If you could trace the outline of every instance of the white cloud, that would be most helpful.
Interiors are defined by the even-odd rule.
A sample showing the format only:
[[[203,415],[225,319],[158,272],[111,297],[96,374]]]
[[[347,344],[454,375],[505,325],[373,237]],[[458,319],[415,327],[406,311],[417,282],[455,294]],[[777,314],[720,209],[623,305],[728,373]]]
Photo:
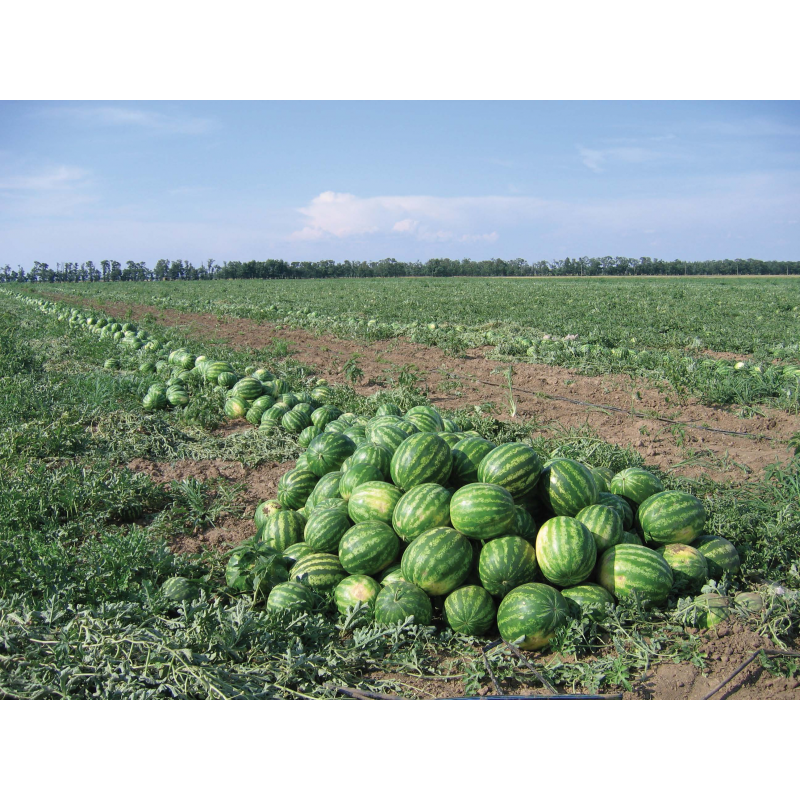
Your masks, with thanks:
[[[638,146],[615,147],[600,149],[594,149],[578,146],[578,150],[583,164],[596,173],[604,172],[607,167],[614,163],[631,164],[641,164],[661,159],[668,155],[664,152]]]
[[[75,167],[62,165],[53,168],[26,175],[18,175],[0,176],[0,190],[11,191],[51,191],[65,188],[71,184],[84,178],[88,175],[88,171]]]

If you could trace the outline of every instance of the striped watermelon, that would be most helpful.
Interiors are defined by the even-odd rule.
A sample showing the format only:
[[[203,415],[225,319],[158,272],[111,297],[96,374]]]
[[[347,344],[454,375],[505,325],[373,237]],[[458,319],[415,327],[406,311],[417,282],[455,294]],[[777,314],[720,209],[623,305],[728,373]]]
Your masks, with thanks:
[[[424,483],[432,483],[445,484],[449,478],[452,466],[452,458],[449,446],[434,433],[422,432],[411,435],[400,444],[392,457],[390,470],[392,481],[399,487],[405,491]],[[389,426],[377,430],[388,430]]]
[[[298,438],[298,445],[302,448],[307,448],[310,443],[318,436],[324,433],[323,429],[314,425],[310,425],[302,430]],[[248,412],[248,418],[250,413]]]
[[[495,607],[491,596],[484,588],[477,586],[462,586],[448,595],[444,604],[444,612],[447,623],[454,632],[472,636],[481,636],[491,627],[495,620]]]
[[[329,404],[333,398],[334,394],[333,390],[328,385],[317,385],[310,393],[314,401],[318,403]]]
[[[454,420],[447,418],[442,418],[443,431],[447,433],[461,433],[461,427]]]
[[[407,419],[403,418],[394,423],[394,427],[398,428],[410,436],[420,432],[420,431],[412,422]]]
[[[304,538],[305,542],[316,552],[331,553],[338,554],[340,541],[344,535],[352,526],[347,514],[335,509],[330,509],[313,512],[310,516],[305,526]]]
[[[516,643],[521,650],[538,650],[544,648],[551,640],[559,628],[569,620],[569,611],[566,601],[555,588],[541,583],[528,583],[513,589],[500,603],[497,614],[497,624],[501,637],[507,642]]]
[[[542,460],[533,448],[521,443],[507,443],[492,449],[480,463],[478,470],[478,482],[499,485],[508,490],[516,501],[528,493],[536,486],[542,471]]]
[[[347,502],[356,488],[368,482],[380,482],[384,480],[384,476],[379,469],[373,466],[365,464],[360,464],[348,467],[343,473],[339,483],[339,489],[340,497]]]
[[[284,612],[309,612],[313,609],[314,596],[308,587],[299,583],[289,581],[275,585],[270,592],[267,600],[266,609],[269,614],[276,614]]]
[[[642,503],[653,494],[664,491],[664,487],[659,478],[647,470],[636,467],[631,467],[616,474],[609,485],[611,493],[617,494],[638,505]]]
[[[318,481],[317,475],[308,470],[296,468],[287,472],[279,479],[277,487],[278,500],[283,509],[296,510],[303,507]]]
[[[291,433],[300,433],[311,424],[310,414],[297,406],[286,413],[281,420],[281,424],[284,429]]]
[[[275,512],[281,509],[280,503],[276,500],[265,500],[257,506],[254,517],[254,521],[256,529],[261,528],[265,523],[268,517]]]
[[[333,509],[338,510],[346,515],[347,513],[347,501],[340,498],[324,498],[320,500],[315,504],[314,511],[329,510]]]
[[[354,443],[346,436],[340,433],[332,432],[326,432],[315,438],[309,445],[306,451],[309,469],[320,477],[326,473],[338,471],[345,459],[352,455],[356,448]]]
[[[400,550],[400,541],[390,526],[377,520],[372,520],[358,523],[349,529],[342,538],[339,545],[339,559],[344,569],[351,574],[359,574],[372,575],[381,571],[395,560]]]
[[[311,420],[314,425],[323,429],[331,422],[341,417],[342,411],[333,405],[324,405],[314,410],[311,416]]]
[[[619,544],[632,544],[640,546],[644,546],[644,543],[640,536],[634,531],[627,531],[623,530],[620,540]]]
[[[225,401],[223,412],[226,417],[231,420],[244,418],[248,410],[247,404],[243,399],[236,397],[230,397]]]
[[[361,603],[369,607],[369,616],[371,616],[377,597],[381,590],[380,584],[371,577],[364,575],[350,575],[342,580],[336,587],[334,591],[334,600],[340,614],[345,616],[352,611],[357,604]]]
[[[390,525],[395,507],[402,496],[401,490],[393,484],[382,481],[374,481],[361,484],[353,491],[348,502],[348,515],[356,523],[372,520],[380,521]]]
[[[696,598],[696,623],[698,628],[712,628],[729,618],[732,612],[731,605],[729,598],[715,593],[705,593]]]
[[[706,518],[706,513],[702,502],[697,498],[685,492],[679,491],[664,491],[653,494],[642,502],[637,511],[637,523],[643,534],[646,543],[653,543],[657,546],[663,544],[689,544],[702,534]]]
[[[607,492],[600,492],[598,497],[597,504],[604,505],[615,509],[620,515],[624,530],[631,530],[634,520],[634,514],[630,503],[622,496]]]
[[[284,392],[279,395],[279,401],[287,405],[289,409],[294,408],[299,402],[299,400],[295,394],[291,392]]]
[[[460,441],[461,437],[461,433],[449,432],[441,432],[437,435],[451,448]]]
[[[731,575],[738,572],[740,568],[740,558],[734,545],[724,537],[705,535],[694,540],[693,545],[706,559],[709,577],[715,580],[720,579],[726,571]]]
[[[512,497],[508,491],[502,487],[483,483],[474,483],[462,487],[453,494],[450,505],[451,525],[471,539],[490,539],[511,533],[516,523],[515,505]]]
[[[402,442],[409,437],[410,434],[403,430],[397,425],[382,425],[372,429],[369,433],[369,439],[371,443],[382,445],[391,451],[393,455]]]
[[[314,552],[314,551],[306,542],[300,542],[286,548],[282,553],[284,561],[289,569],[301,558]]]
[[[597,570],[597,582],[619,599],[637,597],[640,601],[649,605],[658,605],[666,600],[673,585],[673,577],[671,569],[662,555],[645,547],[628,544],[620,544],[609,549],[600,557]]]
[[[679,591],[686,589],[697,591],[705,584],[708,578],[708,568],[706,560],[702,553],[690,545],[678,543],[672,543],[659,548],[657,552],[661,554],[669,565],[673,574],[674,588]]]
[[[606,604],[614,605],[614,598],[605,588],[593,583],[588,583],[564,589],[561,595],[566,599],[569,606],[576,612],[576,616],[586,615],[596,622],[600,622],[607,617]]]
[[[554,459],[546,464],[543,469],[539,484],[539,493],[544,502],[556,516],[574,516],[583,508],[597,503],[599,493],[593,476],[589,469],[573,459]]]
[[[599,491],[608,493],[610,484],[614,476],[614,472],[608,467],[591,467],[589,468],[593,475]]]
[[[227,362],[221,361],[209,362],[204,368],[205,379],[211,382],[216,382],[220,374],[224,372],[233,373],[234,371],[230,364]]]
[[[594,539],[587,527],[573,517],[559,516],[549,520],[542,525],[538,533],[536,543],[536,557],[542,573],[547,580],[558,586],[564,587],[576,585],[582,582],[591,574],[597,559],[597,552]]]
[[[478,469],[483,459],[497,446],[480,436],[471,436],[456,443],[451,449],[453,464],[451,478],[452,484],[457,487],[478,481]]]
[[[403,580],[385,585],[376,599],[374,613],[375,621],[382,625],[396,625],[404,622],[408,617],[412,617],[415,624],[420,625],[428,625],[432,617],[432,606],[428,595],[418,587]]]
[[[310,496],[309,499],[313,508],[323,499],[336,498],[340,498],[340,484],[342,476],[342,472],[329,472],[319,479]]]
[[[393,453],[387,446],[371,443],[366,443],[358,446],[348,460],[348,469],[354,466],[363,464],[373,466],[380,470],[383,476],[382,480],[389,480]]]
[[[391,416],[402,417],[402,410],[396,405],[392,403],[384,403],[378,407],[375,413],[376,417]]]
[[[623,531],[622,521],[619,514],[615,509],[605,505],[598,504],[583,508],[575,515],[575,519],[587,527],[594,539],[598,555],[611,547],[621,543]]]
[[[339,560],[335,555],[324,553],[313,553],[297,560],[289,575],[291,580],[302,583],[314,589],[325,591],[332,589],[347,575]]]
[[[443,422],[439,413],[433,407],[427,406],[416,406],[408,411],[404,418],[413,424],[420,432],[439,432],[443,431]]]
[[[379,574],[377,578],[381,585],[386,585],[398,581],[405,581],[402,575],[401,563],[397,562],[388,567]]]
[[[446,527],[439,527],[425,532],[414,539],[404,552],[401,561],[402,572],[404,579],[418,586],[431,596],[445,595],[463,583],[471,568],[473,552],[469,541],[456,530]]]
[[[538,574],[535,548],[521,537],[515,536],[504,536],[484,543],[480,553],[478,567],[479,579],[484,588],[492,595],[502,598],[517,586],[534,581]]]
[[[254,378],[246,377],[238,381],[231,389],[231,395],[245,399],[252,402],[258,398],[263,394],[263,387],[260,381]]]
[[[509,535],[518,536],[535,545],[536,538],[538,529],[532,515],[523,507],[519,505],[515,505],[515,524]]]
[[[257,535],[260,541],[281,553],[288,547],[301,541],[306,523],[305,519],[299,514],[291,510],[281,510],[272,514],[267,518],[264,527],[260,529]]]
[[[425,483],[414,487],[401,497],[395,506],[391,522],[393,527],[400,538],[407,542],[412,541],[426,531],[435,528],[450,526],[450,508],[451,492],[439,484]]]

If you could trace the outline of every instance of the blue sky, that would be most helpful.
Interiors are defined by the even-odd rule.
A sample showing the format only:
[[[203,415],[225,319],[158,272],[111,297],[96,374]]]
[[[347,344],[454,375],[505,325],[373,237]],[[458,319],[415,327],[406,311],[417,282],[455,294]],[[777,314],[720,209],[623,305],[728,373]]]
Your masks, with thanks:
[[[800,105],[796,102],[335,102],[0,102],[0,264],[111,259],[154,262],[160,257],[199,261],[281,257],[291,260],[455,257],[549,259],[586,255],[620,255],[691,259],[724,258],[800,259]]]

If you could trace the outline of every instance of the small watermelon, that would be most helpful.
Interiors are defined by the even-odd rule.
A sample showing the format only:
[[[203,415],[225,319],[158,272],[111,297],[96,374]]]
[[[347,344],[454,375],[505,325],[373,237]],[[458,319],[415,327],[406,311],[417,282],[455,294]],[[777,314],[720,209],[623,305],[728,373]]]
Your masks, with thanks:
[[[539,583],[528,583],[515,588],[505,596],[498,607],[497,624],[501,636],[506,642],[515,643],[522,650],[538,650],[544,648],[551,640],[559,628],[569,620],[569,609],[563,596],[552,586]]]
[[[432,606],[429,597],[422,589],[406,581],[402,580],[385,585],[376,598],[374,613],[376,623],[383,625],[396,625],[403,622],[411,616],[416,625],[428,625],[432,617]]]
[[[473,552],[469,541],[457,531],[448,527],[439,527],[428,531],[415,538],[404,552],[401,561],[402,572],[404,579],[418,586],[428,594],[434,596],[445,595],[463,583],[470,571],[472,564]]]
[[[453,494],[450,505],[450,514],[452,526],[469,538],[485,540],[505,535],[511,533],[516,523],[515,505],[511,494],[503,487],[482,483],[473,483],[462,487]]]
[[[409,542],[430,529],[450,526],[450,502],[452,494],[449,490],[436,483],[426,483],[414,487],[401,497],[395,506],[391,522],[396,532],[404,541]]]
[[[377,520],[373,520],[358,523],[349,529],[340,540],[339,549],[339,559],[344,569],[351,574],[373,575],[384,569],[396,559],[400,549],[400,541],[390,526]]]
[[[342,580],[336,587],[334,591],[334,600],[340,614],[346,615],[359,603],[364,604],[370,608],[370,617],[378,595],[381,590],[380,584],[371,577],[364,575],[350,575]]]
[[[451,629],[458,633],[473,636],[481,636],[491,627],[495,620],[495,607],[491,596],[484,588],[477,586],[462,586],[449,594],[445,600],[444,607],[445,618]]]

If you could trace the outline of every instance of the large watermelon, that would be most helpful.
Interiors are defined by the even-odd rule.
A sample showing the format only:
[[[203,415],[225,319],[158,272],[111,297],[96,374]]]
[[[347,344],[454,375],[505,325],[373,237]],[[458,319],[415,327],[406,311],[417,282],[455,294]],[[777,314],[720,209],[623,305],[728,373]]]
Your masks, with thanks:
[[[634,515],[633,510],[630,504],[624,497],[608,492],[601,491],[596,504],[603,505],[616,509],[620,516],[624,530],[631,530],[634,520]]]
[[[361,464],[370,465],[376,467],[382,474],[384,480],[389,480],[393,451],[383,445],[367,442],[367,443],[359,445],[353,453],[348,459],[348,469]]]
[[[706,514],[703,504],[698,498],[681,491],[664,491],[653,494],[642,502],[637,511],[637,522],[643,533],[645,542],[652,543],[656,546],[664,544],[689,544],[702,534],[706,518]]]
[[[469,483],[474,483],[478,481],[478,469],[483,459],[497,446],[480,436],[472,436],[461,440],[451,447],[451,451],[453,463],[452,472],[450,480],[454,486],[459,487]]]
[[[607,617],[606,604],[614,605],[614,598],[607,590],[596,584],[588,583],[564,589],[561,594],[567,601],[568,605],[574,604],[573,608],[579,616],[585,614],[595,621],[601,621]]]
[[[348,501],[357,487],[368,482],[379,482],[384,480],[384,476],[378,468],[367,464],[358,464],[348,467],[343,473],[339,483],[339,492],[342,499]],[[346,464],[342,464],[343,470]]]
[[[650,605],[657,605],[665,601],[673,585],[672,570],[662,555],[645,547],[629,544],[619,544],[606,551],[600,558],[597,569],[597,582],[617,598],[630,598],[636,595],[641,602]]]
[[[705,558],[700,551],[689,545],[678,543],[672,543],[659,548],[657,552],[661,554],[669,565],[673,573],[674,585],[676,590],[688,589],[692,591],[697,591],[704,585],[708,578],[708,566]]]
[[[374,613],[376,623],[383,625],[394,625],[404,622],[408,617],[412,617],[415,624],[420,625],[429,625],[432,615],[432,606],[428,595],[418,587],[404,580],[386,584],[376,599]]]
[[[369,438],[370,442],[384,446],[394,454],[403,441],[411,435],[397,425],[383,425],[374,427],[369,433]]]
[[[348,530],[340,540],[339,549],[339,560],[346,571],[352,574],[374,575],[392,563],[396,558],[400,549],[400,541],[390,526],[377,520],[359,522]]]
[[[301,541],[303,537],[303,531],[307,521],[295,511],[289,510],[281,510],[274,513],[268,517],[263,527],[259,531],[260,541],[281,553],[288,547]]]
[[[346,513],[335,509],[319,510],[311,514],[305,527],[304,540],[315,552],[338,553],[340,541],[344,535],[352,526]]]
[[[653,494],[664,491],[663,485],[658,477],[644,468],[631,467],[616,474],[609,485],[611,493],[620,495],[637,505],[642,503]]]
[[[448,595],[444,604],[444,612],[447,623],[455,632],[473,636],[479,636],[483,634],[491,627],[495,620],[495,607],[491,596],[484,588],[477,586],[462,586]]]
[[[428,531],[415,538],[404,552],[401,561],[402,572],[404,579],[418,586],[430,595],[434,596],[445,595],[463,583],[471,569],[473,552],[469,541],[457,531],[448,527],[439,527]]]
[[[528,583],[513,589],[500,603],[497,614],[497,623],[501,637],[507,642],[516,643],[521,650],[538,650],[544,648],[551,640],[560,626],[569,621],[569,610],[566,602],[558,590],[548,585],[537,583]]]
[[[720,579],[725,571],[733,575],[740,570],[740,558],[734,545],[723,537],[707,535],[698,537],[692,544],[706,559],[709,577],[715,580]]]
[[[502,486],[517,500],[532,491],[538,482],[542,471],[542,460],[533,448],[521,443],[507,443],[492,449],[481,462],[478,469],[478,481]]]
[[[520,585],[533,582],[538,574],[535,548],[521,537],[515,536],[504,536],[485,543],[481,550],[478,563],[478,571],[480,582],[490,594],[501,598]]]
[[[303,507],[318,481],[318,476],[309,470],[295,468],[287,472],[279,479],[277,487],[278,501],[284,509],[295,510]]]
[[[266,607],[268,613],[273,614],[284,612],[310,612],[313,606],[314,596],[307,586],[296,582],[289,581],[275,585],[268,595]]]
[[[583,508],[597,503],[599,493],[593,475],[587,467],[572,459],[556,459],[547,463],[543,469],[538,488],[540,497],[556,516],[574,516]]]
[[[314,489],[309,497],[309,502],[305,505],[313,507],[323,499],[334,498],[340,498],[340,482],[343,474],[339,472],[329,472],[319,479]]]
[[[326,432],[318,436],[310,442],[306,451],[307,461],[310,470],[320,477],[330,472],[338,471],[345,459],[352,455],[356,448],[355,444],[348,437],[341,433]]]
[[[564,587],[576,585],[582,582],[591,574],[597,559],[597,552],[594,539],[587,527],[573,517],[560,516],[551,519],[544,523],[538,533],[536,543],[536,557],[542,573],[547,580],[558,586]]]
[[[372,520],[377,520],[391,525],[394,510],[402,496],[402,491],[395,485],[382,481],[373,481],[364,483],[356,487],[352,493],[348,502],[348,515],[356,523]]]
[[[307,585],[312,588],[324,591],[332,589],[348,575],[335,555],[324,553],[314,553],[298,559],[289,574],[290,579]]]
[[[591,533],[594,539],[598,555],[615,545],[621,543],[623,531],[622,521],[618,512],[613,508],[606,505],[598,504],[583,508],[575,515],[575,519],[585,525]]]
[[[416,426],[419,431],[432,432],[441,432],[444,428],[442,419],[439,413],[433,407],[427,406],[416,406],[408,411],[405,416],[406,419]]]
[[[369,606],[371,615],[377,597],[381,590],[380,584],[371,577],[364,575],[350,575],[342,580],[336,587],[334,591],[334,600],[340,614],[346,615],[359,603]]]
[[[453,494],[450,504],[450,514],[452,526],[469,538],[485,540],[512,533],[516,523],[515,504],[509,492],[502,487],[484,483],[473,483],[462,487]]]
[[[392,458],[390,470],[392,481],[405,491],[424,483],[432,483],[445,484],[449,478],[452,466],[452,455],[449,447],[436,433],[422,432],[411,435],[398,446]]]
[[[397,534],[407,543],[426,531],[435,528],[450,526],[450,508],[451,492],[439,484],[425,483],[414,487],[401,497],[395,506],[391,522]]]
[[[515,525],[511,531],[510,535],[520,536],[527,541],[535,545],[536,537],[538,528],[532,516],[527,509],[519,505],[515,505]]]

